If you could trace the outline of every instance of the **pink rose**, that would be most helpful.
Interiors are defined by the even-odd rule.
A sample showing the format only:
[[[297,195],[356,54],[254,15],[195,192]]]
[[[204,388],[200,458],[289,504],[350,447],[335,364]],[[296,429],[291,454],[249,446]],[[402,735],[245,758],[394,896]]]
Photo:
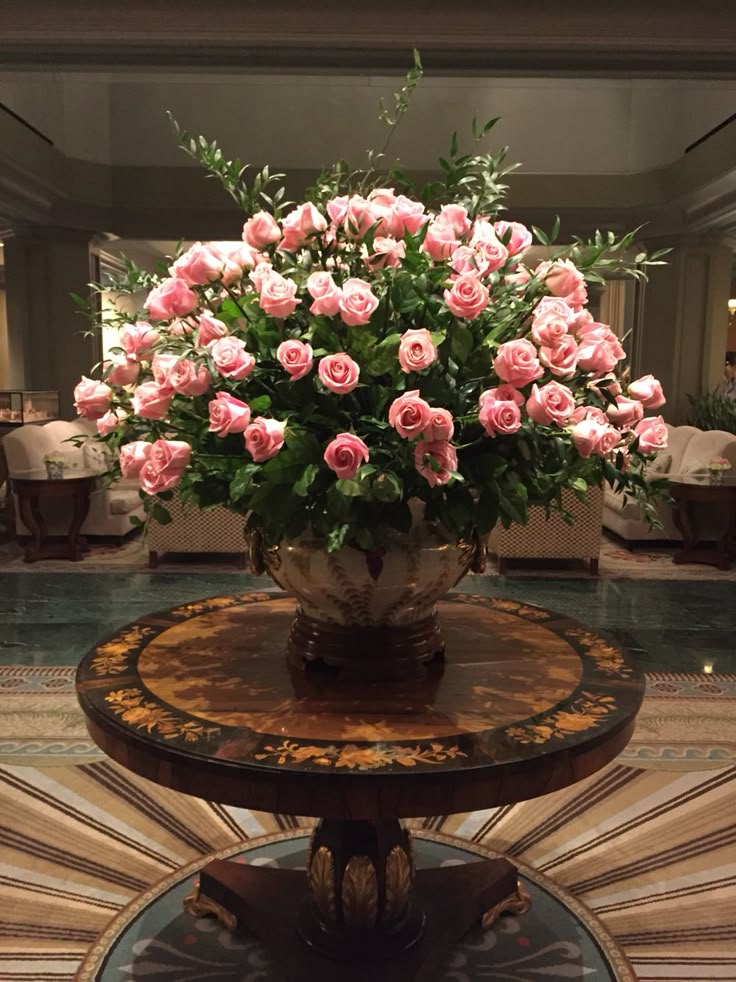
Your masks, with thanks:
[[[97,420],[97,430],[100,436],[104,436],[108,435],[116,430],[121,422],[122,422],[128,417],[123,409],[118,409],[114,410],[110,410]]]
[[[191,397],[203,395],[211,385],[211,377],[205,365],[196,366],[194,362],[188,359],[180,358],[169,372],[169,382],[176,393]]]
[[[137,380],[140,370],[140,365],[136,360],[127,356],[116,355],[110,360],[113,367],[109,373],[107,381],[114,385],[121,386],[126,386],[132,384]]]
[[[470,245],[476,253],[478,267],[482,275],[484,276],[499,269],[507,262],[509,255],[507,248],[499,241],[494,228],[488,221],[477,221],[473,229],[473,234],[470,241]]]
[[[525,339],[516,339],[500,345],[494,360],[494,370],[501,380],[517,387],[525,385],[541,377],[543,370],[539,363],[536,350],[533,344]]]
[[[661,384],[653,375],[648,374],[630,383],[627,390],[630,397],[639,401],[645,409],[656,409],[664,405],[666,401]]]
[[[331,273],[324,271],[312,272],[307,280],[307,289],[314,301],[310,307],[310,314],[332,316],[338,313],[342,293],[339,287],[335,284]]]
[[[246,429],[244,435],[246,448],[256,462],[263,462],[275,456],[284,444],[284,433],[287,423],[264,417],[257,417]]]
[[[215,255],[208,247],[200,242],[196,242],[177,259],[169,268],[169,275],[180,279],[189,286],[204,285],[219,278],[223,268],[222,260]]]
[[[148,381],[138,386],[133,393],[132,403],[134,412],[145,419],[158,420],[164,419],[169,409],[173,394],[173,390],[164,391],[153,381]]]
[[[510,256],[516,256],[522,253],[532,245],[532,234],[523,224],[516,222],[509,222],[502,220],[494,222],[494,228],[498,237],[506,247]]]
[[[183,473],[191,458],[191,447],[186,442],[159,439],[151,445],[149,454],[138,475],[141,488],[148,494],[157,494],[175,487],[179,482]]]
[[[313,350],[310,344],[292,338],[281,343],[277,350],[277,359],[290,376],[292,381],[296,381],[309,373],[313,365]]]
[[[615,405],[608,405],[605,411],[606,414],[613,424],[621,428],[628,429],[641,420],[643,416],[644,408],[640,402],[623,396],[617,396]]]
[[[422,247],[435,261],[445,260],[462,244],[455,233],[452,223],[446,218],[440,217],[430,223]]]
[[[386,267],[395,268],[401,267],[401,260],[406,256],[406,245],[404,241],[388,237],[376,236],[373,241],[373,252],[365,262],[372,271]]]
[[[587,301],[587,289],[583,275],[570,260],[543,261],[535,270],[535,275],[543,281],[547,289],[552,295],[563,299],[575,310],[579,309],[584,306]]]
[[[209,431],[224,437],[231,433],[243,433],[251,422],[251,412],[248,404],[224,392],[218,392],[215,399],[209,402]]]
[[[178,337],[184,337],[193,334],[193,326],[185,320],[179,319],[170,323],[167,329],[170,335]]]
[[[145,441],[138,440],[124,445],[120,448],[119,457],[119,461],[122,475],[126,478],[138,477],[141,469],[149,457],[152,448],[152,444]]]
[[[318,367],[319,378],[326,388],[335,393],[342,395],[350,392],[359,384],[360,366],[345,353],[337,353],[325,357],[320,360]]]
[[[369,462],[369,450],[363,440],[353,434],[345,432],[337,435],[328,445],[324,454],[324,459],[328,467],[333,470],[339,479],[349,479],[353,478],[362,464]]]
[[[452,415],[447,409],[441,408],[432,408],[430,421],[427,427],[422,431],[422,438],[430,443],[437,442],[449,441],[454,434],[454,424]]]
[[[173,277],[165,280],[150,292],[144,304],[150,315],[155,320],[166,320],[187,315],[197,306],[198,300],[197,296],[181,278]]]
[[[203,311],[198,319],[199,327],[195,340],[195,347],[202,349],[208,347],[211,343],[228,335],[228,329],[226,324],[222,321],[214,317],[214,315],[208,311]]]
[[[278,273],[272,272],[262,283],[259,305],[268,315],[281,319],[291,315],[302,300],[295,298],[297,287],[296,283],[292,280],[285,278]]]
[[[522,287],[528,283],[531,277],[529,270],[524,265],[520,265],[513,273],[509,273],[504,276],[504,283],[511,286]]]
[[[139,360],[145,359],[150,356],[152,348],[159,339],[159,333],[148,322],[138,322],[126,325],[119,337],[120,345],[130,359]]]
[[[326,205],[326,209],[331,221],[335,225],[339,225],[343,223],[347,214],[349,199],[348,195],[343,195],[330,200]]]
[[[110,408],[112,395],[112,390],[106,383],[83,377],[74,389],[74,404],[79,415],[92,420],[100,419]]]
[[[178,360],[178,355],[169,353],[159,353],[154,356],[151,367],[154,380],[162,395],[172,396],[174,391],[170,378],[171,371]]]
[[[498,434],[508,435],[517,432],[521,425],[521,413],[518,404],[511,400],[501,400],[487,399],[480,405],[479,421],[489,436],[494,437]]]
[[[429,219],[425,213],[425,207],[421,202],[410,199],[402,194],[396,197],[393,207],[394,213],[401,223],[403,229],[411,235],[415,235],[419,230]]]
[[[578,346],[572,336],[566,335],[555,347],[541,347],[539,353],[539,359],[542,365],[550,369],[553,374],[563,378],[571,378],[575,373],[577,366]]]
[[[536,343],[548,347],[554,347],[562,342],[563,338],[567,335],[570,322],[574,316],[573,312],[567,303],[557,298],[543,298],[534,309],[532,320],[532,335]]]
[[[369,193],[368,198],[374,205],[385,208],[392,208],[396,200],[395,192],[393,188],[375,188]]]
[[[523,405],[525,401],[524,395],[513,386],[507,383],[502,383],[501,385],[484,391],[479,395],[479,407],[489,400],[504,401],[513,401],[519,406]]]
[[[221,264],[221,278],[224,285],[229,286],[241,280],[245,269],[252,270],[260,257],[248,244],[242,241],[217,241],[208,244],[208,248],[219,260]]]
[[[473,319],[487,307],[489,300],[489,291],[474,275],[465,274],[457,277],[453,283],[451,289],[444,291],[444,299],[451,312],[460,318]]]
[[[603,456],[607,456],[621,443],[622,435],[618,428],[612,425],[607,425],[599,439],[596,449],[597,453]]]
[[[260,294],[265,280],[274,273],[272,264],[269,261],[265,260],[257,264],[253,270],[249,274],[249,278]]]
[[[570,389],[558,382],[552,381],[540,387],[535,384],[532,388],[532,393],[527,402],[526,408],[529,416],[536,422],[543,425],[555,424],[560,427],[564,427],[575,409],[575,401],[574,396]]]
[[[575,312],[570,324],[570,329],[574,334],[579,334],[584,332],[588,325],[595,323],[593,316],[588,309],[582,309],[576,312]],[[544,298],[548,300],[553,298]]]
[[[425,478],[430,486],[434,486],[447,484],[453,474],[457,469],[457,455],[455,450],[447,441],[440,441],[428,442],[421,439],[416,445],[414,458],[417,471]],[[435,470],[430,463],[430,458],[439,466],[439,470]]]
[[[339,309],[343,322],[350,326],[356,326],[363,325],[369,322],[371,316],[378,306],[378,298],[372,293],[369,283],[357,278],[350,278],[343,284],[341,296],[339,300]]]
[[[280,250],[295,252],[304,245],[312,235],[326,231],[327,221],[311,202],[305,202],[294,209],[283,219],[282,224],[284,236],[279,245]]]
[[[402,438],[413,439],[420,436],[431,424],[433,411],[427,402],[420,397],[419,390],[412,390],[403,394],[393,401],[389,409],[388,419],[391,426],[395,428]]]
[[[479,258],[475,250],[469,246],[460,245],[452,253],[450,260],[450,265],[455,272],[461,275],[472,275],[477,277],[481,275],[481,271],[479,267]]]
[[[379,219],[378,209],[360,195],[354,195],[349,198],[343,222],[344,233],[349,239],[361,239]]]
[[[449,223],[456,237],[460,238],[466,234],[471,228],[471,222],[468,216],[467,210],[464,206],[456,204],[447,204],[441,207],[438,220]]]
[[[608,427],[607,422],[601,422],[591,417],[587,417],[576,423],[571,430],[571,436],[572,442],[580,455],[587,458],[597,451],[600,441]]]
[[[618,350],[618,345],[612,343],[609,339],[596,336],[594,331],[582,336],[581,341],[578,347],[577,358],[578,367],[587,372],[604,373],[609,372],[615,367],[619,359]]]
[[[592,420],[604,426],[608,424],[609,420],[605,413],[600,408],[592,406],[578,406],[570,417],[569,424],[576,424],[584,420]]]
[[[252,371],[255,365],[255,359],[252,354],[246,351],[246,346],[243,340],[232,337],[226,337],[214,342],[209,349],[216,368],[223,377],[238,380],[246,378]]]
[[[265,211],[259,211],[245,222],[242,233],[243,240],[254,249],[263,249],[279,240],[282,234],[278,224],[271,214]]]
[[[666,449],[668,445],[668,432],[662,416],[643,418],[634,429],[634,433],[638,440],[638,448],[641,453],[646,454],[658,452]]]
[[[431,338],[430,332],[424,328],[418,329],[408,329],[401,337],[398,356],[402,370],[406,373],[424,370],[438,358],[438,351]]]

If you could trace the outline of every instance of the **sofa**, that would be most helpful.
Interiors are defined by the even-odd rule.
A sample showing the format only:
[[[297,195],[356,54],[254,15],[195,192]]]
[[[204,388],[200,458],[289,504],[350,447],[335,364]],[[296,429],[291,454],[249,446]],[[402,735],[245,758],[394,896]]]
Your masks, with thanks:
[[[110,536],[122,538],[134,529],[131,518],[145,519],[143,504],[138,493],[137,481],[123,479],[108,486],[102,476],[110,467],[109,452],[105,446],[90,438],[95,431],[94,425],[83,419],[71,421],[54,421],[41,425],[35,424],[22,426],[4,436],[2,443],[9,479],[29,478],[45,474],[44,456],[54,453],[62,458],[66,469],[84,474],[91,472],[101,476],[90,497],[89,511],[81,530],[84,536]],[[41,498],[40,505],[48,535],[66,535],[70,520],[71,500],[64,498]],[[16,533],[20,536],[31,534],[19,517],[17,506],[14,510]],[[80,447],[66,441],[80,435],[88,439]]]
[[[205,510],[200,509],[194,505],[183,503],[176,492],[171,500],[161,502],[172,519],[168,524],[160,524],[152,516],[149,520],[146,533],[146,546],[149,552],[149,567],[157,568],[159,555],[166,552],[181,553],[223,553],[238,554],[241,567],[246,565],[246,547],[244,535],[245,517],[221,506]]]
[[[725,457],[736,469],[736,434],[718,430],[704,431],[692,426],[668,426],[669,437],[667,450],[657,455],[648,472],[652,478],[666,477],[671,478],[690,473],[703,472],[714,457]],[[681,540],[682,536],[672,520],[672,505],[660,502],[656,506],[662,529],[651,529],[643,518],[635,501],[629,497],[624,502],[624,495],[615,493],[611,487],[607,485],[603,500],[603,526],[626,541],[655,540]]]
[[[528,510],[528,521],[526,525],[513,524],[506,529],[499,525],[494,528],[489,538],[489,551],[497,556],[499,573],[506,573],[508,559],[580,559],[588,562],[593,575],[597,574],[602,532],[603,491],[599,488],[590,488],[582,501],[570,488],[562,491],[562,504],[573,520],[572,526],[566,523],[559,512],[551,512],[548,519],[545,508],[531,505]]]

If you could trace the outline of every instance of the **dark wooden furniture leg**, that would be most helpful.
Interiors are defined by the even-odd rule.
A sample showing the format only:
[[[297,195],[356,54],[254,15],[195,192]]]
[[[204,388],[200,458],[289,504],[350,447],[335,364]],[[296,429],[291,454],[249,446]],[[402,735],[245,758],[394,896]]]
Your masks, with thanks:
[[[590,576],[599,576],[599,557],[595,557],[590,559],[589,566]]]
[[[74,561],[82,561],[86,543],[81,539],[80,531],[89,511],[90,499],[88,490],[80,489],[73,495],[73,512],[68,534],[68,540],[69,558]]]
[[[322,821],[311,842],[307,875],[295,870],[277,870],[217,860],[202,868],[197,889],[185,900],[185,909],[196,916],[214,914],[231,930],[241,927],[260,938],[281,964],[288,982],[392,982],[430,982],[441,967],[444,954],[474,926],[489,927],[502,912],[524,913],[531,901],[519,883],[516,868],[507,859],[484,860],[466,865],[414,872],[409,835],[397,821]]]
[[[500,557],[500,555],[497,559],[498,571],[500,575],[506,575],[508,567],[508,561],[506,557]]]
[[[30,532],[30,539],[26,547],[24,561],[31,564],[42,557],[41,546],[45,530],[38,506],[38,499],[24,494],[18,494],[18,504],[21,520]]]
[[[158,566],[158,552],[154,550],[149,550],[148,557],[148,565],[150,569],[156,569]]]

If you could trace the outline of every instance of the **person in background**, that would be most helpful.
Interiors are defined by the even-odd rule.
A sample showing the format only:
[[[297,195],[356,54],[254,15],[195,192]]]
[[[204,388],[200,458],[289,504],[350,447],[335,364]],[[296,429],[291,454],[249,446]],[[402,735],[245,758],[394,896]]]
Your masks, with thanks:
[[[736,401],[736,351],[728,351],[726,355],[724,374],[723,394],[731,400]]]

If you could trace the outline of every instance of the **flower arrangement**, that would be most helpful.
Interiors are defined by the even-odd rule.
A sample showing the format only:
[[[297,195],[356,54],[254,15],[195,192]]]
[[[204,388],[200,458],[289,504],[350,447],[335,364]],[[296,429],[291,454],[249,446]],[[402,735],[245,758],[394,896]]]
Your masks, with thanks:
[[[561,489],[570,487],[580,494],[606,479],[646,504],[657,488],[641,476],[646,459],[667,445],[663,418],[646,414],[665,403],[660,384],[651,375],[624,384],[622,341],[586,309],[588,282],[601,282],[607,269],[639,277],[661,254],[626,259],[636,236],[601,235],[555,248],[556,237],[501,217],[505,154],[479,151],[494,122],[473,127],[474,148],[463,153],[454,134],[441,178],[418,190],[398,165],[383,174],[374,154],[365,170],[353,171],[342,161],[323,173],[302,204],[288,204],[282,177],[265,168],[248,183],[240,160],[228,161],[217,144],[177,129],[181,147],[217,177],[246,213],[238,241],[197,242],[173,258],[165,275],[148,274],[132,266],[116,290],[149,292],[138,315],[115,314],[105,322],[119,329],[119,343],[96,379],[83,378],[74,390],[78,413],[97,421],[100,438],[118,450],[121,474],[136,478],[157,519],[166,521],[165,501],[175,488],[204,507],[224,505],[242,513],[272,541],[310,530],[335,550],[346,543],[368,550],[380,547],[389,529],[407,530],[412,523],[411,500],[423,501],[425,514],[461,536],[475,529],[485,534],[497,523],[524,522],[529,502],[560,508]],[[394,129],[422,72],[417,60],[385,121]],[[532,265],[524,260],[534,242],[549,249],[548,258]]]

